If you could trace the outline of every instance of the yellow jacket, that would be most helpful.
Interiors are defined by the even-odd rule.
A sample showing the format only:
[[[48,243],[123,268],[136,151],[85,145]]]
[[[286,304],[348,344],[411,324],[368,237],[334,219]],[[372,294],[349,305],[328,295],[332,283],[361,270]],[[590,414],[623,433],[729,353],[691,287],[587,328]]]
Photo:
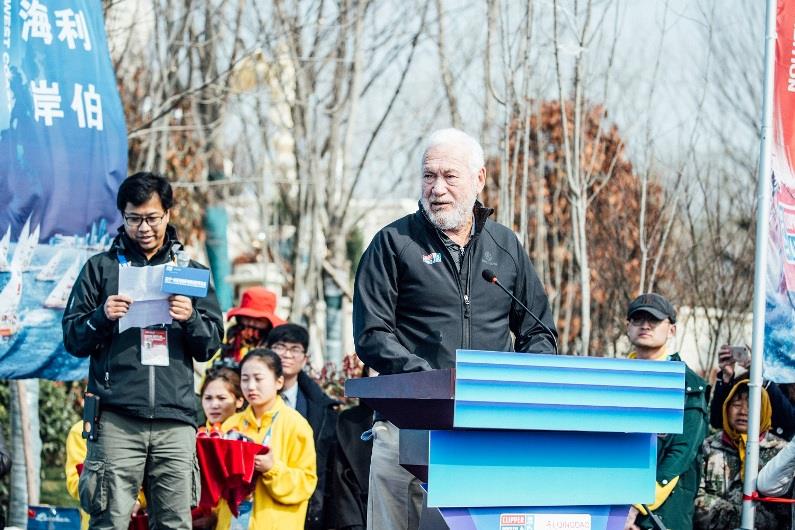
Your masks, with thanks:
[[[69,430],[66,440],[66,460],[65,465],[66,487],[68,493],[75,499],[79,499],[78,485],[79,481],[79,476],[76,465],[84,462],[87,452],[86,440],[82,438],[83,424],[82,420],[75,423]],[[81,522],[81,530],[85,530],[88,528],[89,516],[80,508]]]
[[[284,404],[281,397],[277,397],[275,406],[258,421],[250,407],[226,420],[223,425],[223,431],[236,430],[262,444],[268,430],[272,426],[269,445],[274,457],[274,467],[266,473],[261,475],[255,474],[256,480],[251,518],[249,528],[260,530],[284,530],[303,529],[309,500],[317,485],[316,458],[312,428],[298,412]],[[231,512],[223,499],[219,505],[217,530],[227,530],[231,522]]]
[[[67,435],[66,442],[66,460],[65,465],[66,489],[70,496],[79,501],[79,476],[76,465],[84,463],[87,453],[87,449],[86,440],[82,437],[83,427],[83,422],[81,419],[71,427]],[[81,530],[87,530],[90,516],[80,508],[81,522]],[[138,495],[138,500],[141,505],[141,509],[146,508],[146,502],[142,489]]]

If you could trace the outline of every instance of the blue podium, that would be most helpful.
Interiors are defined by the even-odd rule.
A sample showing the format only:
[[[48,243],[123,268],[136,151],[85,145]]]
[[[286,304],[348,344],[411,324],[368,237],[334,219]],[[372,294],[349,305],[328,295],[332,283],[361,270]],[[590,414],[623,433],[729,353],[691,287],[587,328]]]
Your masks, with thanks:
[[[622,530],[630,504],[653,502],[654,496],[657,433],[681,433],[683,421],[685,367],[683,363],[506,352],[458,350],[455,368],[346,381],[346,395],[360,398],[400,428],[400,464],[426,484],[427,505],[422,528],[529,530],[562,528],[584,530]]]

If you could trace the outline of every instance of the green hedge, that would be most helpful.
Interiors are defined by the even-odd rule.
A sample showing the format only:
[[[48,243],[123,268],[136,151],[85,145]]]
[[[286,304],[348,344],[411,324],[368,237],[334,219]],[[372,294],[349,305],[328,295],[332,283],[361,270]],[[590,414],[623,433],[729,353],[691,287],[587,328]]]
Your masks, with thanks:
[[[77,504],[66,494],[64,472],[66,435],[73,424],[79,420],[82,407],[82,389],[85,382],[58,382],[39,380],[39,408],[40,434],[42,442],[41,467],[42,486],[41,491],[41,502],[47,504],[62,505],[73,505]],[[0,427],[7,445],[10,446],[10,381],[0,381]],[[0,508],[7,513],[10,479],[8,475],[0,480]]]

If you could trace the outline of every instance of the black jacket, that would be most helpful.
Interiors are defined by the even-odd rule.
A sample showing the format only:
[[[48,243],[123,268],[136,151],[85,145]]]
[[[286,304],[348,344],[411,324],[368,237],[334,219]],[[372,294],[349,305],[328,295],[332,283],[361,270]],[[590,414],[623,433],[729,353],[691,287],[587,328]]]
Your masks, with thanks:
[[[114,240],[109,251],[92,256],[85,264],[72,290],[62,321],[65,349],[73,355],[79,357],[91,356],[88,378],[88,391],[100,396],[100,408],[143,418],[176,420],[196,425],[192,358],[201,361],[208,360],[219,347],[223,331],[222,315],[212,286],[206,298],[193,298],[194,315],[184,323],[175,321],[167,327],[169,356],[169,366],[143,366],[140,359],[141,341],[139,328],[130,328],[119,334],[117,322],[108,320],[104,312],[104,304],[108,296],[118,294],[118,255],[122,254],[132,266],[160,265],[172,261],[174,252],[183,246],[177,241],[175,230],[169,225],[164,246],[148,261],[136,245],[120,228],[120,233]],[[190,267],[203,267],[198,263],[191,261]]]
[[[361,441],[361,434],[372,427],[373,419],[373,410],[361,403],[351,408],[343,411],[339,415],[337,427],[337,442],[334,460],[334,467],[330,481],[332,509],[334,516],[333,527],[339,530],[362,530],[366,527],[370,464],[372,449],[372,441]]]
[[[391,374],[453,367],[456,349],[552,353],[552,338],[504,292],[481,277],[483,269],[492,269],[500,281],[550,329],[555,329],[545,292],[524,249],[516,236],[510,229],[488,219],[493,210],[482,207],[478,202],[475,207],[475,232],[466,248],[460,274],[438,231],[421,209],[387,226],[377,233],[362,257],[356,275],[353,311],[353,323],[356,351],[365,364],[384,374]],[[516,335],[515,345],[510,332]]]
[[[333,451],[336,440],[336,428],[337,414],[335,408],[338,402],[327,396],[316,382],[304,372],[300,372],[297,381],[299,391],[305,401],[305,414],[301,403],[298,403],[296,409],[303,414],[312,428],[316,454],[318,479],[316,488],[309,502],[305,529],[310,530],[316,530],[327,527],[325,509],[327,504],[329,472],[332,463]]]

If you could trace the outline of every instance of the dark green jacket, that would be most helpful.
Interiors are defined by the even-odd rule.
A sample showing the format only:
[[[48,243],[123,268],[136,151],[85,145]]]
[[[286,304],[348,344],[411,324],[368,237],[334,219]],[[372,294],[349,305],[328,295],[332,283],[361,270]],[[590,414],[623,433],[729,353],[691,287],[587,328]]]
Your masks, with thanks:
[[[657,482],[663,486],[679,475],[679,482],[663,505],[654,512],[670,530],[692,530],[693,524],[694,500],[699,486],[702,457],[701,452],[702,443],[708,432],[708,411],[705,394],[707,386],[706,382],[686,366],[685,381],[685,396],[683,432],[679,434],[659,434],[657,449]],[[642,528],[654,528],[649,517],[643,517],[636,522]],[[673,361],[682,361],[676,352],[668,358]]]

